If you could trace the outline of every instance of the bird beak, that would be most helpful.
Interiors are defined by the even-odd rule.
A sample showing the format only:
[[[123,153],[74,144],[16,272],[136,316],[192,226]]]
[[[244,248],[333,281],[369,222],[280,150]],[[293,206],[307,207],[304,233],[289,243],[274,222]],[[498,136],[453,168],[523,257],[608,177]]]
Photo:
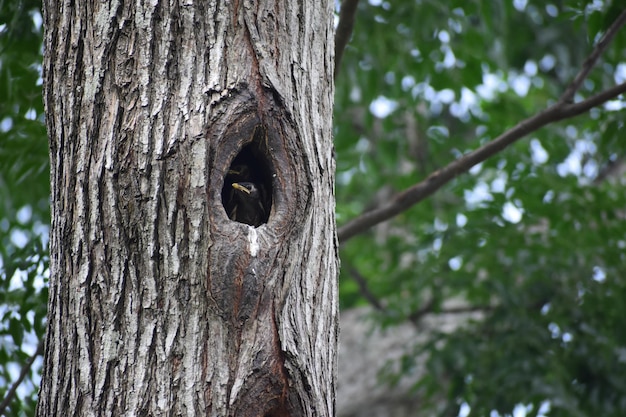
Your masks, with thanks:
[[[243,186],[238,183],[233,183],[232,186],[235,189],[246,193],[249,194],[252,192],[247,188]]]

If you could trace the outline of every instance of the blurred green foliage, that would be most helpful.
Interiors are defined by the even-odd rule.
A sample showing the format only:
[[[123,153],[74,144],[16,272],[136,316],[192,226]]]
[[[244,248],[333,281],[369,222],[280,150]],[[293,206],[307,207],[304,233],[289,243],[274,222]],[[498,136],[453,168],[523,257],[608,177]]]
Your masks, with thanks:
[[[472,415],[509,414],[517,404],[529,405],[529,414],[557,416],[626,416],[626,333],[622,332],[626,292],[626,196],[623,176],[603,175],[608,167],[621,164],[625,155],[623,99],[582,116],[545,127],[451,182],[428,200],[342,245],[341,302],[344,309],[369,303],[350,268],[365,278],[368,290],[385,308],[376,314],[384,327],[447,311],[446,300],[464,300],[464,311],[480,312],[483,317],[452,333],[436,332],[426,344],[407,347],[401,370],[410,374],[426,352],[428,373],[415,385],[415,394],[425,397],[423,414],[457,415],[462,404],[471,407]],[[359,5],[353,38],[346,50],[336,84],[335,143],[337,162],[337,225],[387,201],[389,197],[486,142],[558,99],[606,28],[625,7],[620,1],[554,0],[460,0],[364,1]],[[45,325],[49,170],[41,94],[41,19],[37,0],[0,1],[0,399],[43,334]],[[623,28],[575,98],[586,98],[626,79],[626,33]],[[32,416],[40,367],[34,367],[9,414]],[[399,375],[387,375],[391,383]]]
[[[346,243],[342,248],[341,301],[344,308],[368,303],[350,268],[366,278],[368,289],[386,308],[376,314],[384,326],[447,311],[445,301],[462,299],[466,305],[459,313],[459,321],[470,311],[484,315],[455,333],[438,332],[425,344],[409,348],[402,362],[403,373],[414,372],[426,352],[428,373],[416,384],[416,394],[448,400],[443,410],[440,402],[427,403],[440,415],[457,415],[462,403],[471,408],[471,415],[510,414],[517,404],[528,405],[532,416],[540,411],[551,416],[626,416],[626,343],[620,317],[625,317],[626,275],[626,198],[623,175],[601,178],[609,165],[622,163],[626,144],[619,132],[624,126],[623,100],[580,117],[545,127],[447,185],[434,196],[392,220]],[[337,210],[339,226],[366,209],[384,204],[392,193],[400,191],[555,102],[578,71],[596,41],[624,8],[623,3],[595,1],[423,1],[371,1],[360,4],[353,39],[346,51],[336,88]],[[578,101],[625,80],[626,32],[623,28],[577,95]]]
[[[17,210],[26,205],[37,206],[33,213],[39,220],[49,222],[48,200],[49,184],[48,150],[44,122],[44,116],[41,87],[42,31],[41,24],[40,1],[27,0],[9,1],[0,1],[0,162],[0,218],[13,218]]]
[[[49,174],[48,151],[41,93],[42,32],[39,0],[0,0],[0,401],[4,399],[7,391],[30,356],[34,354],[44,333],[47,297],[47,271],[48,267],[47,238],[50,219],[49,208]],[[34,414],[41,363],[38,359],[27,375],[5,415],[29,416]]]

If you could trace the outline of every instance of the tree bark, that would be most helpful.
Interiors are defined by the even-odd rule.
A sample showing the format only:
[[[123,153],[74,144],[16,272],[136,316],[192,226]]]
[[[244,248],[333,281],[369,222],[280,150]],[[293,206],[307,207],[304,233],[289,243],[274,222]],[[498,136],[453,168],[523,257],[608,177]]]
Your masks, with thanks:
[[[333,88],[333,2],[279,0],[111,2],[45,0],[44,98],[50,142],[52,197],[51,268],[47,341],[38,416],[333,416],[337,341],[337,248],[334,213],[334,167],[331,132]],[[256,171],[268,194],[269,217],[258,228],[231,220],[224,206],[231,190],[228,178],[242,161]]]

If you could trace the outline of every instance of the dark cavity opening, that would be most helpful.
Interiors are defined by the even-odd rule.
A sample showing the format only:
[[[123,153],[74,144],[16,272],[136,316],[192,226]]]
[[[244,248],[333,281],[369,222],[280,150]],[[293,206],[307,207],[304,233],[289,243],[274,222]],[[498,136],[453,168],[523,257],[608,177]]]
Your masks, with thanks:
[[[272,175],[267,155],[267,141],[265,128],[259,125],[255,127],[253,140],[243,148],[235,157],[225,175],[222,193],[222,202],[227,215],[231,220],[257,227],[267,222],[271,211],[273,190],[272,183]]]

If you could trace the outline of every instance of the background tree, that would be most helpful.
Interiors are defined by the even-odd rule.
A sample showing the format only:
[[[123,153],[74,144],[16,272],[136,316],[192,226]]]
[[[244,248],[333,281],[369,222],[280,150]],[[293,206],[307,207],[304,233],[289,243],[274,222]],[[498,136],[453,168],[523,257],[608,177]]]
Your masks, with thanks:
[[[408,346],[399,375],[415,372],[427,356],[426,371],[415,387],[425,413],[430,405],[440,414],[510,412],[516,407],[532,407],[531,415],[623,415],[623,371],[621,327],[624,265],[622,166],[624,147],[619,133],[623,125],[623,97],[615,95],[578,118],[549,124],[448,183],[428,200],[404,210],[392,220],[347,240],[345,223],[392,200],[393,196],[560,100],[612,24],[618,30],[621,2],[569,1],[547,3],[542,1],[402,2],[361,2],[356,10],[354,35],[342,58],[335,98],[335,144],[337,163],[337,215],[342,246],[341,304],[344,309],[369,303],[377,307],[382,325],[391,326],[408,321],[422,326],[431,315],[477,313],[483,318],[454,333],[435,332],[427,343]],[[18,373],[7,370],[37,346],[19,340],[23,326],[34,326],[27,303],[21,303],[23,287],[9,284],[17,276],[36,280],[37,262],[20,264],[17,275],[5,266],[15,264],[19,232],[30,234],[33,228],[16,220],[48,216],[35,202],[47,195],[30,186],[8,194],[26,200],[3,213],[3,295],[11,307],[3,310],[5,339],[2,370],[7,381]],[[607,90],[617,94],[624,85],[625,33],[619,29],[585,77],[572,100],[576,104]],[[27,119],[28,95],[13,95],[10,110],[3,106],[0,119],[12,118],[12,128],[3,127],[0,138],[4,158],[9,137],[24,169],[45,170],[45,165],[31,159],[28,143],[46,144],[43,135],[19,136],[16,125],[31,123],[42,131],[40,122]],[[15,190],[18,179],[44,185],[2,162],[3,181]],[[2,42],[8,42],[15,26],[29,33],[34,28],[25,7],[21,24],[2,28]],[[28,62],[19,68],[28,68],[37,59],[5,58],[11,49],[3,44],[1,74],[7,80],[8,62]],[[451,308],[447,300],[461,298],[465,304]],[[31,295],[45,296],[45,292],[27,287]],[[42,114],[35,101],[35,120]],[[18,415],[19,402],[11,409]]]

